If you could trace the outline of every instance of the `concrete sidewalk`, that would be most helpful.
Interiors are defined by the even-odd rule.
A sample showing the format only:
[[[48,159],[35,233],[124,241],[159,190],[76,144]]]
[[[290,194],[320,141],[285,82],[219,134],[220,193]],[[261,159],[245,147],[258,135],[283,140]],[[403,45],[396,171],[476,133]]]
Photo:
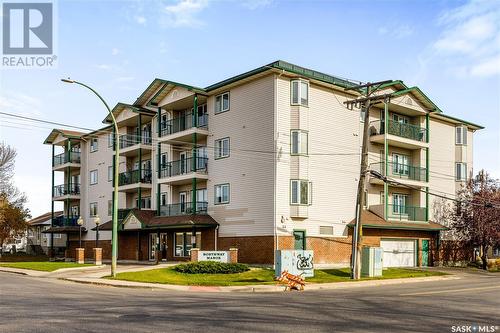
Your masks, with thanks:
[[[98,278],[81,277],[63,278],[64,280],[73,282],[114,287],[131,288],[162,289],[164,290],[189,292],[187,291],[204,292],[284,292],[284,285],[257,285],[235,286],[196,286],[174,285],[154,283],[148,283],[119,280],[114,280]],[[349,288],[366,287],[388,285],[410,283],[461,279],[460,277],[452,275],[440,276],[413,278],[390,279],[382,280],[375,280],[327,283],[307,283],[305,289],[306,291],[317,290],[345,289]]]

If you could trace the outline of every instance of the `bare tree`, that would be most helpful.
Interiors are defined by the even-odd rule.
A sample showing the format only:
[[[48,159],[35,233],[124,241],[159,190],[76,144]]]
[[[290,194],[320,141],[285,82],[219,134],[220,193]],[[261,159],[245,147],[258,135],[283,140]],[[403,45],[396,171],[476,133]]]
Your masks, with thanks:
[[[500,242],[500,186],[498,182],[490,177],[483,169],[475,178],[471,178],[463,188],[459,190],[457,196],[459,200],[456,205],[455,219],[452,225],[458,239],[464,241],[469,242],[473,245],[481,248],[482,269],[487,269],[487,254],[489,249]]]

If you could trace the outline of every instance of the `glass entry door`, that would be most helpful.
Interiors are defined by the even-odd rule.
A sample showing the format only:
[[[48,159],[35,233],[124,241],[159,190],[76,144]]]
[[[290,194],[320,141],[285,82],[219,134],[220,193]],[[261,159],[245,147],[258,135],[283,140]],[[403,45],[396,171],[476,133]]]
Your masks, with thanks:
[[[168,250],[167,241],[167,233],[160,233],[160,244],[161,260],[163,261],[167,261],[167,248]]]
[[[156,260],[156,252],[158,241],[158,235],[155,233],[150,233],[149,236],[149,260]]]

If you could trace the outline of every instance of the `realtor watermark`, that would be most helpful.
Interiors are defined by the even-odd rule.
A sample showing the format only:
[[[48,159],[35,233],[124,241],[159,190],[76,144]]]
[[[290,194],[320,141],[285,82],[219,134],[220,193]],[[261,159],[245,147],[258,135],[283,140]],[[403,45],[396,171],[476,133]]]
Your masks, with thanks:
[[[2,69],[12,68],[17,69],[40,68],[55,68],[57,64],[57,56],[55,53],[55,5],[53,1],[24,2],[14,1],[2,2],[2,60],[1,65]]]
[[[451,326],[451,330],[450,331],[454,333],[491,333],[500,332],[500,327],[495,325],[482,325],[474,324],[472,325],[455,325]]]

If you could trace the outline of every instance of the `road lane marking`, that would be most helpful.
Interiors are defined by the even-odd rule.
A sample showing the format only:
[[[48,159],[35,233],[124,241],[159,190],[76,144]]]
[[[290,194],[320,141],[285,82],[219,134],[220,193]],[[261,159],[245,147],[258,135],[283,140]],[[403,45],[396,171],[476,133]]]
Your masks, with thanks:
[[[471,291],[485,290],[496,289],[500,289],[500,284],[499,286],[479,287],[472,288],[454,289],[443,290],[435,291],[420,292],[400,294],[399,296],[410,296],[429,295],[435,294],[450,293],[462,292]]]

